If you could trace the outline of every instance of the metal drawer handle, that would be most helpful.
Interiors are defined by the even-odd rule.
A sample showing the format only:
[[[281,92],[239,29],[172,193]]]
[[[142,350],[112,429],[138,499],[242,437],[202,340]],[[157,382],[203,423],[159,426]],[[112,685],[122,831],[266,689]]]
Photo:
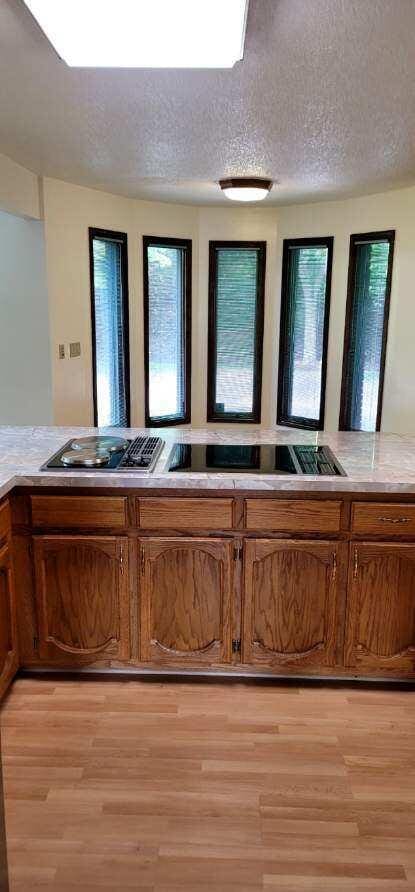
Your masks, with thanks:
[[[398,517],[396,518],[392,517],[382,516],[377,519],[381,522],[391,523],[395,524],[404,523],[410,522],[410,518],[406,517]]]

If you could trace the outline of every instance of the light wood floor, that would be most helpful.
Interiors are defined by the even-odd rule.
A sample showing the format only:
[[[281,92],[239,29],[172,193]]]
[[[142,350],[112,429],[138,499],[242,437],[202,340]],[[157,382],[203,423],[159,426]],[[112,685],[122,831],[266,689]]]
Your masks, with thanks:
[[[324,892],[408,892],[415,889],[415,694],[411,692],[336,688],[125,682],[54,682],[23,679],[16,682],[1,713],[12,892],[89,892],[138,889],[142,892],[296,892],[300,890]]]

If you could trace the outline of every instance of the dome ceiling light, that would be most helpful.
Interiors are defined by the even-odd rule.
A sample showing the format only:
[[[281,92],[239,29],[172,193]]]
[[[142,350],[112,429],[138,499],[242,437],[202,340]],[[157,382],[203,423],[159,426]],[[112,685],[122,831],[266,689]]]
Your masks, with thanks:
[[[270,179],[240,177],[236,178],[228,178],[219,181],[220,187],[229,200],[244,202],[256,202],[265,199],[272,187],[273,183]]]

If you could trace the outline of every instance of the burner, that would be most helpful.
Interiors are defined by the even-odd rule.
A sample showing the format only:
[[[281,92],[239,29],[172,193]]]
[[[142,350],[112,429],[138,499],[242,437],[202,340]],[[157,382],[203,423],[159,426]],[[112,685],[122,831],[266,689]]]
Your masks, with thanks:
[[[86,471],[89,467],[106,473],[120,471],[124,472],[149,473],[154,469],[158,458],[164,446],[164,441],[159,438],[140,435],[132,440],[109,436],[93,436],[70,440],[63,446],[42,466],[41,470],[55,471],[76,469],[78,471]]]
[[[107,464],[111,458],[109,451],[83,448],[78,448],[64,453],[61,457],[62,463],[66,466],[75,466],[98,467]]]
[[[71,449],[78,450],[95,450],[97,449],[112,453],[124,450],[128,445],[128,441],[122,438],[110,436],[89,436],[91,437],[80,438],[73,440],[71,445]]]

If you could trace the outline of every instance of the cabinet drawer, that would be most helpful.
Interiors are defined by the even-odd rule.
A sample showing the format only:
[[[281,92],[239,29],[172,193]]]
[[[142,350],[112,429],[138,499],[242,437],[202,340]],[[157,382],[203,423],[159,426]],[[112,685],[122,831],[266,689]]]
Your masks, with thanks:
[[[338,501],[302,500],[246,499],[245,506],[246,528],[254,530],[274,530],[284,532],[336,532],[340,531],[341,507],[342,503]]]
[[[382,535],[388,539],[392,536],[415,536],[415,505],[383,503],[366,503],[354,502],[352,508],[352,532],[360,534],[368,534]]]
[[[4,502],[0,507],[0,544],[7,538],[10,532],[11,525],[10,514],[10,508],[8,502]]]
[[[232,529],[232,499],[210,499],[152,498],[144,499],[138,498],[136,502],[137,506],[137,523],[141,528],[152,529]]]
[[[32,496],[31,501],[33,526],[40,528],[71,528],[75,529],[84,528],[120,528],[125,526],[127,521],[127,498],[119,497],[49,496]]]

